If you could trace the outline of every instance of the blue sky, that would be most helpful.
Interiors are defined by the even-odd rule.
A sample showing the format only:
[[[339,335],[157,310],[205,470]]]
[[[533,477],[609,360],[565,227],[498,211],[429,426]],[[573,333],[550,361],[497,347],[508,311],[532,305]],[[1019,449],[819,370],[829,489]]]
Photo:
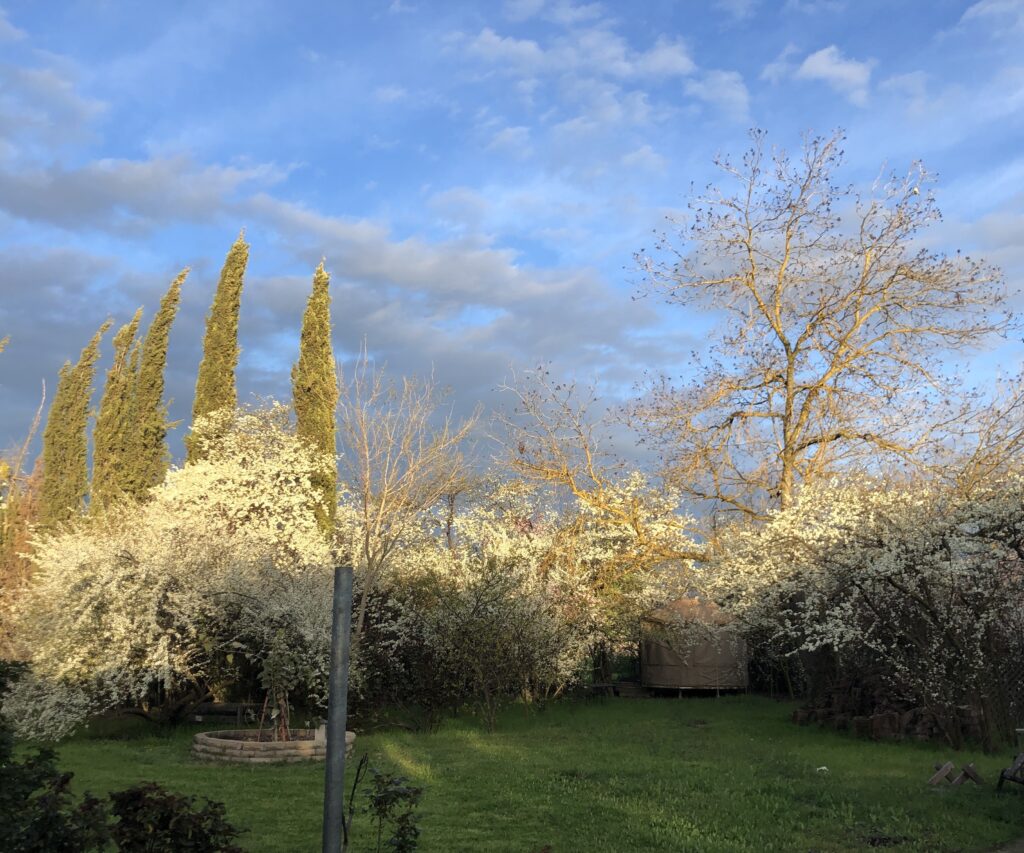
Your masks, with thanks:
[[[23,436],[40,392],[108,314],[123,322],[142,304],[150,315],[177,269],[193,267],[171,346],[169,388],[178,418],[188,413],[205,316],[222,257],[243,225],[253,249],[241,321],[240,392],[285,396],[312,269],[323,255],[333,275],[337,353],[350,356],[363,342],[397,374],[432,370],[463,410],[496,403],[509,370],[549,361],[555,371],[598,383],[613,402],[647,373],[678,372],[687,352],[706,338],[708,319],[634,297],[639,279],[632,258],[671,212],[684,209],[689,187],[714,179],[712,156],[744,149],[749,127],[765,127],[772,143],[793,149],[805,131],[847,130],[845,179],[868,184],[884,164],[899,170],[918,158],[940,175],[938,198],[946,219],[928,238],[937,248],[963,248],[1002,265],[1013,288],[1024,283],[1024,8],[1022,0],[891,2],[828,0],[747,0],[572,3],[563,0],[275,2],[221,0],[215,3],[5,2],[0,13],[0,332],[13,338],[0,363],[0,447]],[[1015,342],[963,366],[981,375],[1018,366],[1023,351]]]

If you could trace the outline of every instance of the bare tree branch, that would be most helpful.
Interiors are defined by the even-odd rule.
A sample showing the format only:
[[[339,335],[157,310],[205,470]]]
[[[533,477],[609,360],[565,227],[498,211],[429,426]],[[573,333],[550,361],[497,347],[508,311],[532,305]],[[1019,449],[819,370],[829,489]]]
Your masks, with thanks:
[[[943,373],[943,359],[1019,326],[1006,307],[1006,292],[998,269],[959,254],[949,256],[919,248],[920,232],[940,217],[929,186],[933,178],[919,164],[879,181],[868,196],[835,184],[834,174],[842,159],[842,134],[806,140],[799,157],[765,151],[763,132],[754,132],[753,146],[738,166],[721,159],[717,163],[736,185],[731,194],[712,186],[692,201],[689,227],[681,232],[681,244],[666,236],[656,247],[668,260],[637,254],[651,291],[663,293],[670,302],[710,309],[724,318],[707,354],[697,357],[691,381],[680,385],[664,377],[647,388],[628,416],[662,452],[668,478],[691,494],[757,519],[774,506],[789,506],[799,483],[833,472],[844,464],[869,459],[922,460],[924,451],[937,447],[937,431],[970,408]]]
[[[384,369],[373,365],[365,350],[347,378],[339,369],[339,400],[338,419],[341,456],[339,480],[354,501],[357,517],[351,545],[353,558],[362,573],[361,593],[356,612],[356,642],[361,637],[369,598],[386,571],[394,553],[421,522],[423,513],[463,487],[467,469],[460,451],[479,417],[479,411],[460,423],[440,412],[443,396],[432,378],[390,380]]]

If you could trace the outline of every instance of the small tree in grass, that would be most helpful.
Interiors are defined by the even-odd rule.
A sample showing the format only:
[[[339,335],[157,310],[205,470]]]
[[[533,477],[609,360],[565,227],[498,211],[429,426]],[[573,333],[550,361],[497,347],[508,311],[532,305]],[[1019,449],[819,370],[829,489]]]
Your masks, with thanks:
[[[392,380],[364,354],[340,384],[338,421],[342,454],[340,476],[345,494],[336,526],[359,575],[359,594],[355,605],[353,651],[356,658],[370,600],[406,542],[417,537],[425,515],[464,478],[463,458],[459,452],[476,422],[477,414],[461,422],[441,412],[443,396],[433,378]]]

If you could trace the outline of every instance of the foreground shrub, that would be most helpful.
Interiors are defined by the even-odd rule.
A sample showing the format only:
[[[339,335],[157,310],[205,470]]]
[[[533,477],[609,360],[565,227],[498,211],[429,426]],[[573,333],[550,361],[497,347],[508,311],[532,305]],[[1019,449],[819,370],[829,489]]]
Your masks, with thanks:
[[[394,853],[412,853],[417,849],[420,832],[416,810],[423,792],[422,788],[412,785],[406,777],[372,768],[372,786],[367,792],[368,803],[366,809],[376,824],[376,852],[380,853],[383,844]],[[390,830],[391,836],[384,840],[385,827]]]
[[[108,839],[105,808],[102,802],[88,795],[76,805],[69,790],[72,774],[60,772],[56,766],[54,753],[46,748],[32,753],[17,761],[13,755],[13,736],[4,728],[0,733],[0,849],[9,853],[76,853],[82,851],[103,849]]]
[[[224,818],[225,808],[222,802],[208,801],[197,809],[195,797],[177,795],[167,791],[155,783],[144,783],[135,787],[109,795],[112,802],[111,811],[116,819],[111,834],[119,850],[143,853],[239,853],[243,850],[232,842],[241,833]]]
[[[241,833],[224,819],[224,805],[208,800],[197,810],[195,798],[174,795],[152,782],[109,795],[114,823],[108,826],[108,804],[86,793],[77,805],[69,790],[73,774],[58,770],[53,751],[45,748],[29,752],[16,761],[14,754],[14,735],[0,718],[0,849],[6,853],[81,853],[105,850],[112,840],[119,850],[134,853],[177,853],[184,850],[199,853],[241,853],[231,842]],[[0,696],[23,675],[24,666],[0,661]]]

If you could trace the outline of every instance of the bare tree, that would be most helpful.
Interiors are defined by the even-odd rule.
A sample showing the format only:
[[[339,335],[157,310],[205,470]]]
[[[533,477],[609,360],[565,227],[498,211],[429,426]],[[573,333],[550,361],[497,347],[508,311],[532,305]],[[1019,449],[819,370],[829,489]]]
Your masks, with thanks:
[[[513,399],[512,412],[499,412],[496,417],[502,432],[496,439],[505,448],[507,461],[516,473],[528,480],[566,488],[578,501],[597,506],[602,503],[601,496],[608,491],[612,477],[621,467],[604,448],[597,431],[601,423],[591,415],[597,399],[595,389],[580,389],[574,381],[554,382],[548,369],[543,366],[523,374],[513,373],[511,382],[499,388]]]
[[[1021,470],[1021,461],[1024,456],[1024,374],[999,382],[990,394],[944,437],[943,445],[929,466],[932,475],[948,484],[963,496],[970,497],[983,490],[991,483],[1005,477],[1012,472]]]
[[[505,459],[513,471],[525,480],[564,490],[597,522],[610,531],[619,530],[632,544],[623,554],[621,574],[644,571],[661,562],[697,559],[701,553],[686,536],[689,519],[673,512],[652,512],[651,497],[658,489],[654,485],[646,493],[622,488],[628,475],[621,460],[608,450],[610,421],[592,414],[599,401],[594,388],[581,389],[574,381],[555,381],[544,367],[514,378],[512,383],[501,387],[515,401],[512,411],[496,416],[504,434],[497,439],[505,450]]]
[[[566,571],[585,583],[589,592],[592,626],[600,640],[591,649],[598,679],[611,680],[611,649],[634,641],[640,614],[654,605],[640,590],[658,588],[659,604],[682,595],[692,581],[692,561],[702,559],[705,549],[691,537],[693,520],[680,512],[677,493],[630,470],[609,449],[610,416],[594,417],[599,401],[594,388],[579,388],[574,382],[554,381],[544,367],[520,377],[502,389],[516,400],[512,411],[498,416],[507,463],[520,478],[561,492],[567,499],[555,544],[546,557],[547,568]]]
[[[384,369],[374,366],[364,351],[347,378],[342,371],[339,380],[339,440],[342,453],[339,475],[342,487],[349,492],[355,507],[354,529],[351,533],[351,555],[363,577],[356,613],[356,644],[362,635],[369,598],[385,573],[395,551],[422,524],[426,512],[465,486],[466,467],[460,451],[478,419],[478,412],[461,421],[442,413],[443,395],[433,379],[403,378],[397,381],[388,378]]]
[[[867,195],[836,184],[833,176],[842,159],[842,134],[807,139],[798,158],[766,151],[764,133],[753,132],[753,145],[738,166],[723,158],[715,162],[735,185],[729,192],[712,186],[692,201],[687,229],[658,242],[659,261],[641,251],[636,257],[646,273],[648,290],[664,294],[669,302],[709,309],[722,321],[706,354],[696,356],[691,378],[680,386],[667,377],[655,382],[631,411],[632,420],[662,452],[669,477],[696,497],[756,519],[772,507],[791,505],[797,484],[834,472],[849,460],[910,459],[922,452],[935,428],[963,415],[962,407],[948,404],[953,388],[943,373],[943,360],[1014,327],[999,270],[969,258],[921,249],[918,234],[940,217],[929,185],[933,178],[917,163],[905,175],[880,178]]]

